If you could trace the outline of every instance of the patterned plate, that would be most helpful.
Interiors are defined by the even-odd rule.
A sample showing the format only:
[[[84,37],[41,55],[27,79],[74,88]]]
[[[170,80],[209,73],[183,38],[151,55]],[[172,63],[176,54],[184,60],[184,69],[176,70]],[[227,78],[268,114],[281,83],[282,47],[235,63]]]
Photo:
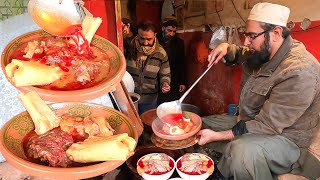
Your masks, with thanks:
[[[50,167],[34,163],[29,161],[24,152],[23,145],[23,140],[29,132],[34,130],[34,125],[30,116],[27,112],[22,112],[11,119],[2,127],[1,131],[0,148],[1,152],[7,161],[13,166],[26,173],[34,176],[48,178],[59,179],[62,177],[66,179],[79,179],[93,177],[110,171],[116,168],[126,161],[109,161],[81,167],[59,168]],[[126,133],[137,141],[138,139],[138,134],[134,124],[129,119],[129,118],[120,112],[112,108],[105,106],[89,103],[58,103],[51,105],[51,108],[55,110],[57,115],[61,115],[66,113],[77,116],[81,116],[98,115],[104,117],[115,130],[115,134]]]
[[[170,140],[164,139],[159,137],[154,134],[152,134],[151,137],[151,142],[156,146],[160,148],[165,149],[175,150],[187,148],[196,144],[199,140],[199,136],[195,135],[183,140]]]
[[[120,49],[113,44],[109,41],[99,36],[95,35],[91,43],[91,46],[95,46],[103,51],[108,55],[110,64],[110,70],[100,83],[92,87],[87,88],[83,89],[66,91],[52,90],[44,89],[32,86],[15,87],[24,93],[32,91],[36,91],[40,95],[43,100],[53,102],[79,102],[94,99],[106,94],[114,88],[114,86],[120,82],[125,72],[126,64],[124,56]],[[2,53],[1,58],[1,62],[2,70],[9,82],[10,82],[5,70],[6,65],[10,63],[10,58],[17,48],[23,43],[27,42],[43,37],[51,37],[51,35],[42,30],[37,30],[30,32],[26,33],[12,40],[5,48]]]

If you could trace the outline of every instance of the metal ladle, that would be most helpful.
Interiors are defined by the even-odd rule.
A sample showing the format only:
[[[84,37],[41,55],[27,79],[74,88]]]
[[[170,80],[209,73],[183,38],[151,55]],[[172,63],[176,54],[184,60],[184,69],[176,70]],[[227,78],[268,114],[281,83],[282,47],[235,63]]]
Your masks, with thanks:
[[[210,69],[215,63],[212,63],[205,71],[192,85],[182,96],[179,100],[172,101],[163,103],[158,106],[156,111],[158,118],[162,120],[162,117],[169,114],[182,114],[181,104],[182,102],[189,93],[193,88],[201,79]]]
[[[82,18],[84,13],[79,3],[75,4],[73,0],[30,0],[28,4],[28,12],[36,24],[45,31],[51,34],[58,36],[66,36],[67,31],[70,26],[82,23]]]

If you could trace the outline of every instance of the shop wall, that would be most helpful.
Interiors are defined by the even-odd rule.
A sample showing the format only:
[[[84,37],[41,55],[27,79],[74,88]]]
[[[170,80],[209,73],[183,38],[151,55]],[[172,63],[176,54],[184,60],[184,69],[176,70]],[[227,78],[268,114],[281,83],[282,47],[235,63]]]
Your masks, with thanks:
[[[117,27],[116,22],[115,7],[115,3],[114,1],[106,0],[84,0],[85,6],[93,15],[95,17],[101,17],[102,19],[102,23],[96,33],[98,35],[103,37],[107,39],[117,46],[118,45],[117,38]]]
[[[226,66],[222,63],[218,63],[212,67],[193,89],[187,97],[185,101],[189,103],[193,104],[201,108],[203,115],[216,114],[220,114],[226,112],[228,104],[234,102],[233,96],[234,92],[234,74],[238,69],[238,67],[232,67]],[[212,33],[204,32],[191,32],[178,35],[184,40],[186,51],[186,64],[185,71],[187,79],[187,86],[190,87],[193,83],[207,68],[207,58],[209,50],[205,45],[209,43]]]
[[[161,16],[161,9],[163,2],[162,0],[136,0],[136,14],[137,14],[136,18],[136,22],[138,23],[142,21],[147,21],[145,20],[151,21],[155,24],[158,30],[162,29],[161,28],[161,20],[160,22]]]
[[[312,21],[312,22],[309,28],[305,31],[300,28],[300,24],[302,23],[298,22],[296,23],[295,28],[292,29],[292,33],[291,33],[293,38],[298,40],[304,43],[308,51],[312,53],[317,59],[320,63],[320,21]]]

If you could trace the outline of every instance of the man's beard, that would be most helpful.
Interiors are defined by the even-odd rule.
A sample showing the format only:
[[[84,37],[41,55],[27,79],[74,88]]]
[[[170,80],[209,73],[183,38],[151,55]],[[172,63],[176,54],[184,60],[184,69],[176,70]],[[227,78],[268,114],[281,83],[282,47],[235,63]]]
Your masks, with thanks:
[[[256,70],[260,69],[262,65],[269,61],[269,58],[271,53],[269,51],[270,47],[268,38],[267,37],[263,45],[264,47],[261,48],[261,51],[256,51],[249,55],[247,59],[247,64],[249,69],[252,70]]]
[[[170,41],[173,37],[169,35],[166,34],[166,32],[163,32],[163,36],[165,41]]]

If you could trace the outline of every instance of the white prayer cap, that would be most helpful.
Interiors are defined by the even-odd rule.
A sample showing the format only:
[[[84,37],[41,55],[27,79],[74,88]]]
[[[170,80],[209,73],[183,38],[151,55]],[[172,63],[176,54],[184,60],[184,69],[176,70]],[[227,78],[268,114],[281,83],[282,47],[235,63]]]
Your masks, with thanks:
[[[281,5],[263,2],[264,3],[257,3],[252,9],[249,15],[248,20],[253,20],[257,21],[286,27],[287,23],[290,13],[290,9],[287,7]]]

